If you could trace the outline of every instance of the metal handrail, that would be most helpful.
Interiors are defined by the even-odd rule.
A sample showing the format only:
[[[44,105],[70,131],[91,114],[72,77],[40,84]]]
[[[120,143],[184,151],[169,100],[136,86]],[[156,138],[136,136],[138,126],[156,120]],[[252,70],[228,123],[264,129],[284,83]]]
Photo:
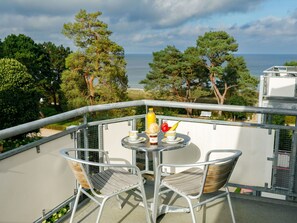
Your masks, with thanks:
[[[84,115],[91,112],[105,111],[107,110],[140,106],[170,107],[173,108],[188,108],[200,110],[224,111],[233,112],[243,112],[265,114],[273,114],[284,115],[297,116],[297,110],[293,109],[273,108],[258,107],[244,106],[228,105],[206,104],[199,103],[179,102],[166,101],[156,100],[135,100],[137,101],[122,102],[89,106],[84,107],[59,114],[53,116],[38,120],[16,126],[6,129],[0,130],[0,139],[4,139],[34,130],[50,124],[58,122],[63,121],[76,117]]]

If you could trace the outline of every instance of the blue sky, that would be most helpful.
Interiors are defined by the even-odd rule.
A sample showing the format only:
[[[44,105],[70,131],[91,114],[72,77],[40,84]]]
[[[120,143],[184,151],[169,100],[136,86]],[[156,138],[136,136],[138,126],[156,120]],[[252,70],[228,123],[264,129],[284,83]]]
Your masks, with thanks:
[[[50,41],[58,45],[73,47],[73,42],[61,34],[63,24],[73,21],[76,13],[81,9],[85,9],[89,12],[99,11],[103,13],[100,19],[107,23],[113,33],[111,38],[124,48],[126,53],[150,53],[164,49],[168,45],[173,45],[184,51],[187,47],[195,46],[197,38],[207,32],[211,31],[224,30],[234,37],[239,45],[238,53],[297,54],[297,0],[168,0],[53,0],[49,1],[35,0],[1,0],[0,7],[0,37],[2,41],[10,34],[24,34],[32,38],[35,42],[40,43]]]

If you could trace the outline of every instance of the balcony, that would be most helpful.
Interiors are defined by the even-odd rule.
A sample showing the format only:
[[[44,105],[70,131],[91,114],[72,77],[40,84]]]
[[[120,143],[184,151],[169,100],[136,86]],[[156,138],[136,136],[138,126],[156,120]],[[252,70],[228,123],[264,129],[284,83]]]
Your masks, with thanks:
[[[260,79],[259,94],[259,105],[263,107],[291,108],[295,108],[296,103],[297,99],[297,67],[293,66],[273,66],[264,71],[264,75],[262,75]]]
[[[121,117],[113,119],[88,121],[88,116],[96,112],[118,109],[145,107],[190,108],[199,111],[223,111],[248,113],[255,120],[257,114],[265,114],[266,118],[262,124],[251,121],[238,122],[217,120],[197,117],[193,118],[157,115],[158,121],[166,120],[170,123],[181,119],[178,131],[187,134],[191,137],[191,144],[183,150],[177,151],[163,152],[162,161],[168,163],[172,162],[177,163],[191,162],[201,160],[209,149],[219,148],[240,149],[243,153],[232,176],[230,186],[249,192],[244,194],[232,193],[235,216],[238,222],[294,222],[297,216],[296,209],[297,186],[296,163],[296,126],[278,125],[269,123],[269,117],[276,114],[280,115],[297,116],[297,110],[271,108],[202,104],[142,100],[137,101],[91,106],[78,109],[40,120],[0,131],[0,139],[4,139],[54,123],[82,116],[85,121],[80,125],[71,127],[64,131],[45,137],[40,140],[20,147],[0,155],[0,197],[1,201],[0,212],[6,214],[0,216],[0,222],[41,222],[60,208],[68,204],[72,207],[74,195],[77,187],[75,180],[67,164],[59,155],[59,149],[67,147],[89,147],[107,150],[113,162],[127,162],[132,163],[132,152],[122,147],[120,141],[130,129],[136,129],[138,123],[144,120],[145,114]],[[119,210],[112,199],[104,210],[103,222],[144,222],[144,213],[142,207],[138,206],[136,201],[131,197],[123,209]],[[207,212],[205,222],[230,222],[231,218],[226,203],[222,201],[207,207]],[[93,222],[93,217],[97,214],[94,205],[86,200],[81,203],[80,213],[75,220],[82,222]],[[181,214],[172,213],[160,217],[158,222],[189,222],[191,218],[187,213]],[[142,153],[137,155],[137,162],[144,167],[143,171],[147,174],[151,174],[150,155]],[[148,179],[146,184],[147,198],[152,199],[152,182]],[[203,222],[203,210],[196,216]],[[182,203],[182,200],[171,197],[176,203]],[[163,170],[169,173],[178,170]],[[60,222],[68,220],[64,218]]]

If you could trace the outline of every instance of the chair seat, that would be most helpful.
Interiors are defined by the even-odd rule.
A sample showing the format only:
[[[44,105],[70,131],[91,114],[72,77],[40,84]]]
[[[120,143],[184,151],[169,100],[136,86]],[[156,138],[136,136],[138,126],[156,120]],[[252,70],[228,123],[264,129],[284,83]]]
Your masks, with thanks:
[[[194,196],[199,194],[200,192],[202,181],[203,174],[203,170],[200,168],[191,168],[186,170],[179,173],[175,174],[165,177],[162,181],[163,185],[167,187],[184,195],[189,195]]]
[[[94,187],[94,189],[99,190],[101,194],[106,195],[110,195],[124,191],[129,188],[139,185],[139,181],[138,177],[123,169],[108,169],[106,170],[101,172],[90,176],[90,178]]]
[[[196,223],[196,219],[194,209],[202,206],[209,202],[213,201],[226,195],[227,198],[233,223],[235,223],[235,219],[233,211],[228,187],[227,185],[233,170],[239,157],[243,153],[239,150],[229,149],[220,149],[216,150],[210,150],[205,157],[205,161],[182,165],[166,164],[160,164],[158,167],[155,186],[153,217],[153,221],[156,222],[159,213],[164,213],[169,212],[170,207],[166,208],[160,212],[159,200],[161,202],[160,196],[170,191],[176,193],[187,200],[187,209],[183,208],[179,210],[175,208],[174,212],[184,212],[185,210],[190,212],[193,223]],[[177,167],[187,167],[190,169],[162,178],[160,170],[167,166],[168,168]],[[201,201],[201,196],[206,193],[211,193],[210,197]],[[213,193],[225,188],[225,192],[218,194],[214,193]],[[162,200],[166,200],[166,198]]]

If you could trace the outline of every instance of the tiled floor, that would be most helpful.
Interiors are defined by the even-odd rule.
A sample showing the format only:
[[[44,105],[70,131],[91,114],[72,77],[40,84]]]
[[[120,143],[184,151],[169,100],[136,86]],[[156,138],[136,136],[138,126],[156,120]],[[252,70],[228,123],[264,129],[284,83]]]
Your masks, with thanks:
[[[245,195],[233,194],[232,197],[232,202],[237,223],[263,223],[267,222],[272,223],[296,223],[297,215],[297,203],[272,199],[262,198]],[[123,209],[119,209],[115,198],[108,201],[103,212],[101,223],[110,223],[114,222],[129,223],[138,223],[145,222],[145,214],[142,207],[138,205],[139,200],[133,196],[131,196]],[[206,208],[196,212],[196,218],[198,223],[219,223],[232,222],[226,198],[221,200],[208,204]],[[90,201],[76,213],[75,222],[88,223],[96,221],[98,210],[92,201]],[[191,216],[187,213],[169,213],[171,214],[161,215],[156,222],[169,223],[184,223],[191,222]],[[176,199],[176,197],[171,195],[167,197],[167,200],[177,205],[185,204],[184,200],[181,198]],[[150,201],[152,198],[153,187],[151,183],[147,183],[145,187],[147,192],[147,197]],[[68,222],[69,220],[64,221]]]

